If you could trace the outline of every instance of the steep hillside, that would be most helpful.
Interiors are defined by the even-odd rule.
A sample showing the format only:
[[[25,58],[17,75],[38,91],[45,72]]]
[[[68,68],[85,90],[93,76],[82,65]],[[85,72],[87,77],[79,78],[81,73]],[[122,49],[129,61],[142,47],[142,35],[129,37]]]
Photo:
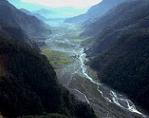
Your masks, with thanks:
[[[29,15],[23,12],[16,8],[7,1],[6,0],[2,0],[1,2],[0,0],[0,24],[3,24],[3,26],[7,27],[6,24],[9,26],[14,27],[18,27],[22,29],[29,37],[34,38],[41,37],[45,37],[49,35],[50,33],[51,35],[51,31],[48,25],[44,23],[40,20],[38,19],[34,16]]]
[[[116,30],[133,24],[137,22],[137,20],[139,20],[148,15],[148,1],[145,0],[144,2],[138,0],[134,0],[131,2],[127,2],[124,4],[122,4],[117,7],[112,9],[105,15],[94,22],[87,26],[85,32],[81,35],[94,36],[98,36],[98,37],[107,33],[113,30]]]
[[[121,31],[119,30],[123,30],[125,29],[129,32],[128,28],[134,27],[134,30],[136,26],[137,27],[139,28],[139,24],[137,23],[141,22],[142,24],[142,26],[140,24],[140,27],[146,27],[148,26],[144,26],[147,24],[147,20],[146,20],[149,14],[148,8],[149,4],[147,0],[139,1],[141,0],[136,0],[129,2],[125,2],[125,3],[118,6],[114,8],[104,15],[104,16],[100,18],[95,22],[89,25],[84,32],[84,33],[81,34],[84,36],[89,36],[94,38],[95,40],[94,47],[92,52],[94,53],[104,50],[105,48],[106,47],[118,39],[118,33],[116,33]],[[111,38],[116,35],[117,37],[115,38]],[[101,43],[102,41],[102,45]],[[100,45],[102,46],[99,46]]]
[[[104,83],[117,90],[125,94],[133,100],[137,104],[149,111],[149,101],[148,103],[149,95],[148,97],[149,91],[149,77],[148,73],[149,69],[149,41],[148,43],[149,37],[149,0],[136,0],[135,1],[131,1],[120,5],[109,12],[103,17],[99,21],[92,25],[92,29],[94,28],[96,29],[95,36],[96,40],[92,47],[87,51],[88,55],[91,59],[89,65],[98,72],[99,79]],[[87,32],[90,33],[92,32]]]
[[[35,50],[32,49],[28,44],[24,43],[23,44],[11,39],[7,39],[3,38],[0,35],[0,105],[0,111],[3,115],[11,118],[13,117],[27,115],[36,115],[34,114],[41,115],[47,113],[55,113],[62,114],[70,118],[72,117],[81,118],[95,118],[94,112],[93,111],[89,106],[84,103],[80,102],[74,98],[74,96],[70,94],[67,90],[59,85],[57,81],[56,74],[51,66],[45,56],[41,55]]]
[[[21,8],[20,10],[25,13],[29,15],[34,16],[43,21],[43,22],[47,20],[48,19],[38,13],[35,13],[30,11],[26,9]]]
[[[107,0],[103,0],[102,2],[90,8],[86,14],[84,14],[77,16],[67,19],[66,18],[66,22],[71,23],[80,23],[95,22],[93,21],[97,20],[95,19],[100,17],[104,14],[110,9],[124,1],[127,1],[125,0],[109,0],[111,1]]]
[[[38,35],[33,35],[33,31],[40,34],[45,32],[45,27],[41,26],[43,23],[32,16],[27,15],[21,12],[6,1],[0,1],[0,11],[4,11],[0,13],[0,114],[8,118],[16,118],[17,116],[28,117],[32,117],[33,114],[40,118],[41,117],[54,118],[52,117],[63,118],[88,118],[86,117],[92,118],[96,118],[94,112],[90,106],[77,100],[73,95],[69,93],[69,91],[60,85],[57,81],[56,73],[45,56],[41,55],[39,50],[31,45],[32,43],[28,37],[28,35],[32,37]],[[30,34],[26,32],[27,28],[33,28],[29,30],[33,30]],[[38,25],[35,27],[33,26]]]

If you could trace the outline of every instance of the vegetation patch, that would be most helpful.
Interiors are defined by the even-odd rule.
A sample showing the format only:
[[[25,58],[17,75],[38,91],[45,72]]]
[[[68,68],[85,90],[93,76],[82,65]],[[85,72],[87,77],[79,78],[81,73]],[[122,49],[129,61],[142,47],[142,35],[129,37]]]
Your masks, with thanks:
[[[52,50],[48,48],[44,48],[43,50],[42,48],[42,53],[47,56],[48,59],[53,66],[54,68],[58,68],[63,67],[63,66],[71,63],[72,61],[71,57],[67,54],[68,53],[58,51]]]

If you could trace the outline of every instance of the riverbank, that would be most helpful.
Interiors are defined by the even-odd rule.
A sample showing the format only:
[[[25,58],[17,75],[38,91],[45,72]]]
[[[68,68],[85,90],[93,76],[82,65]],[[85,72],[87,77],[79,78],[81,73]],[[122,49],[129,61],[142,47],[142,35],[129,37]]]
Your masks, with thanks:
[[[57,68],[56,70],[59,81],[64,86],[68,88],[73,94],[75,94],[78,99],[91,105],[93,108],[96,114],[99,118],[104,118],[108,117],[113,118],[140,118],[147,117],[142,114],[142,113],[138,111],[133,103],[124,96],[118,94],[111,89],[103,85],[99,82],[95,81],[96,79],[95,80],[96,75],[91,76],[89,73],[90,73],[90,68],[89,68],[85,65],[87,58],[86,60],[86,55],[82,46],[80,45],[82,41],[86,40],[84,39],[79,39],[79,36],[81,28],[76,27],[71,25],[67,25],[67,28],[63,29],[65,27],[58,27],[54,28],[54,33],[49,40],[46,41],[47,45],[46,48],[53,49],[51,50],[56,50],[63,53],[65,52],[70,57],[76,57],[70,59],[74,60],[70,63],[65,64],[62,68]]]

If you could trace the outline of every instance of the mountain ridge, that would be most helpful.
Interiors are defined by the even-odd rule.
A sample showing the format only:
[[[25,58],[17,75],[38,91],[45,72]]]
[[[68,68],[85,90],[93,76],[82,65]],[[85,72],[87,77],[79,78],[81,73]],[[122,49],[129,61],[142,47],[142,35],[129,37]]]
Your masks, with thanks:
[[[81,15],[66,19],[66,21],[64,22],[72,23],[87,24],[85,23],[89,24],[86,22],[94,22],[96,18],[101,17],[103,15],[109,10],[115,6],[116,6],[121,3],[127,0],[118,0],[120,1],[114,0],[110,0],[110,4],[108,0],[103,0],[102,2],[98,4],[91,7],[87,12],[87,13]]]
[[[22,31],[24,31],[26,35],[28,35],[30,38],[43,37],[49,36],[51,33],[50,27],[46,24],[44,23],[36,17],[34,16],[29,15],[24,12],[21,11],[9,3],[8,1],[4,0],[5,1],[0,1],[0,10],[4,12],[1,12],[0,14],[1,18],[0,19],[1,24],[3,24],[4,25],[9,23],[9,28],[10,26],[14,27],[18,27],[22,29]]]

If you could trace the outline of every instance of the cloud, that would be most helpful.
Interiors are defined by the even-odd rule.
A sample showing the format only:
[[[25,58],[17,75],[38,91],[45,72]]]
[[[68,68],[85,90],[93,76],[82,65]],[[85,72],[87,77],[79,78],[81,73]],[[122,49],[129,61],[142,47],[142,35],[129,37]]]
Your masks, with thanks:
[[[101,2],[103,0],[22,0],[22,2],[35,4],[51,7],[68,7],[83,8],[87,8],[92,6]]]

